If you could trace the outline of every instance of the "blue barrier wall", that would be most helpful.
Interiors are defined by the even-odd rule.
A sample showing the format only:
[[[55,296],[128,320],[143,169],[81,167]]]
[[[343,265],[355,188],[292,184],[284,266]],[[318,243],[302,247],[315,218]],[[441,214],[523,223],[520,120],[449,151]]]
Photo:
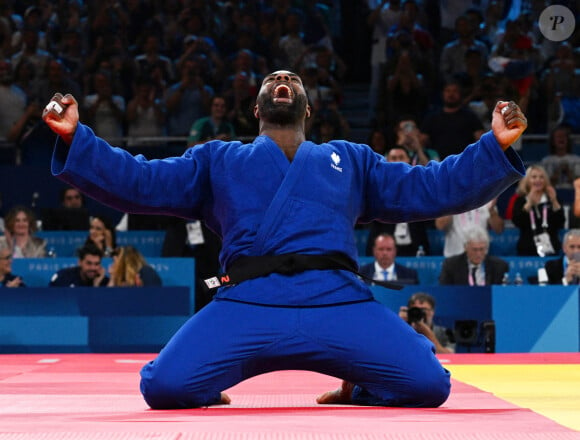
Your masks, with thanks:
[[[551,286],[535,287],[497,286],[492,288],[492,314],[496,322],[497,342],[496,351],[501,352],[574,352],[580,351],[580,311],[578,287],[570,286]]]
[[[44,352],[147,352],[158,351],[190,316],[194,306],[189,289],[185,287],[142,288],[47,288],[3,289],[0,298],[0,352],[9,353]]]
[[[51,276],[60,269],[66,267],[74,266],[78,264],[77,258],[58,258],[40,258],[14,259],[12,265],[12,272],[22,277],[28,287],[44,287],[48,286]],[[186,286],[189,290],[192,304],[195,304],[195,260],[192,258],[152,258],[147,258],[148,263],[152,265],[158,273],[164,286]],[[103,265],[106,269],[111,262],[110,257],[103,259]],[[188,312],[193,313],[194,307]]]
[[[0,299],[0,352],[107,352],[158,351],[191,315],[194,303],[187,287],[164,288],[49,288],[3,289]],[[500,286],[475,288],[463,286],[408,286],[400,292],[376,287],[372,287],[375,298],[397,313],[401,305],[405,305],[409,296],[418,291],[426,292],[434,296],[437,302],[436,322],[452,329],[456,320],[472,319],[480,322],[493,319],[496,326],[496,352],[576,352],[580,350],[580,308],[578,288],[555,286]],[[467,350],[459,346],[458,351],[478,351],[477,347]]]
[[[160,257],[163,243],[165,236],[165,231],[140,231],[120,231],[116,232],[116,240],[118,246],[132,246],[136,248],[146,257]],[[59,257],[75,257],[77,249],[83,246],[88,236],[88,231],[40,231],[36,234],[47,241],[47,250],[51,250]]]
[[[397,313],[400,306],[406,305],[408,298],[415,292],[425,292],[431,294],[437,300],[435,323],[452,329],[456,320],[495,321],[496,331],[496,352],[501,353],[552,352],[580,352],[580,307],[578,287],[568,286],[504,286],[482,287],[456,286],[406,286],[401,292],[373,286],[372,290],[376,299]],[[480,334],[479,346],[475,346],[473,350],[458,345],[458,351],[482,351],[483,347]]]
[[[433,256],[429,257],[397,257],[396,261],[400,264],[417,270],[421,285],[439,285],[438,281],[444,257],[438,256]],[[505,257],[500,257],[508,263],[510,268],[509,277],[513,281],[517,273],[520,274],[525,284],[535,284],[534,278],[537,276],[537,270],[543,267],[546,261],[554,257]],[[373,257],[363,257],[359,259],[359,264],[365,264],[373,261]]]

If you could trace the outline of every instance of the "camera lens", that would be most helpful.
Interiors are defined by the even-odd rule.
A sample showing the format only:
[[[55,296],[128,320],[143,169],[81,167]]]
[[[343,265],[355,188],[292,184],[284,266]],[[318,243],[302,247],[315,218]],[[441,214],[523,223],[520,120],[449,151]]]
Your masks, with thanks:
[[[410,307],[407,312],[407,322],[410,324],[417,322],[423,321],[426,319],[426,315],[425,311],[421,308],[417,307]]]

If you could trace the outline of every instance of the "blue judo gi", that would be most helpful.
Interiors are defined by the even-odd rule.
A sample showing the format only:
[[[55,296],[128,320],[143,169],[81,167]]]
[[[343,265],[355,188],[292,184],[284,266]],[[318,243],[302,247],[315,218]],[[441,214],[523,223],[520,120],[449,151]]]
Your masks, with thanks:
[[[358,221],[410,222],[471,210],[495,197],[524,175],[523,164],[513,149],[503,152],[490,131],[460,154],[424,167],[389,162],[366,146],[339,140],[319,145],[307,141],[301,144],[292,163],[268,136],[259,136],[251,143],[213,141],[187,150],[181,157],[147,161],[143,156],[135,156],[109,145],[80,123],[70,148],[58,139],[53,156],[52,174],[98,200],[117,209],[133,213],[166,214],[204,221],[224,240],[219,262],[226,270],[238,257],[294,253],[319,255],[337,251],[357,260],[353,228]],[[441,405],[450,393],[450,376],[434,356],[434,345],[391,311],[374,300],[371,291],[355,274],[341,270],[309,270],[289,276],[275,273],[218,289],[213,301],[184,324],[153,361],[144,366],[141,372],[141,393],[152,408],[190,408],[219,403],[220,392],[252,376],[280,369],[304,369],[331,375],[354,383],[353,403],[369,405],[432,407]]]

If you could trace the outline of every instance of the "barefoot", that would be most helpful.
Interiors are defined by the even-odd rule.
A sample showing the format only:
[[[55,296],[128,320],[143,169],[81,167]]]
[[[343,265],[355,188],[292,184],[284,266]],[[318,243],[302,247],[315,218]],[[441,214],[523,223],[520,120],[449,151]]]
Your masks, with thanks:
[[[352,392],[355,384],[345,381],[343,381],[340,388],[336,390],[327,392],[319,396],[315,401],[319,404],[348,404],[352,403]]]
[[[221,394],[220,392],[220,404],[229,404],[231,403],[231,399],[227,394],[222,392]]]

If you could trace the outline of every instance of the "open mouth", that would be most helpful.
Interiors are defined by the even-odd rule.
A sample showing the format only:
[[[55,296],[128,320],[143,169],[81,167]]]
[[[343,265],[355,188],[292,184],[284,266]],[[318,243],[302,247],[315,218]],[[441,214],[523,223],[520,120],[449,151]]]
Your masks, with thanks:
[[[293,93],[291,89],[288,85],[284,84],[280,84],[275,87],[273,93],[273,98],[274,102],[285,103],[291,103],[293,98]]]

